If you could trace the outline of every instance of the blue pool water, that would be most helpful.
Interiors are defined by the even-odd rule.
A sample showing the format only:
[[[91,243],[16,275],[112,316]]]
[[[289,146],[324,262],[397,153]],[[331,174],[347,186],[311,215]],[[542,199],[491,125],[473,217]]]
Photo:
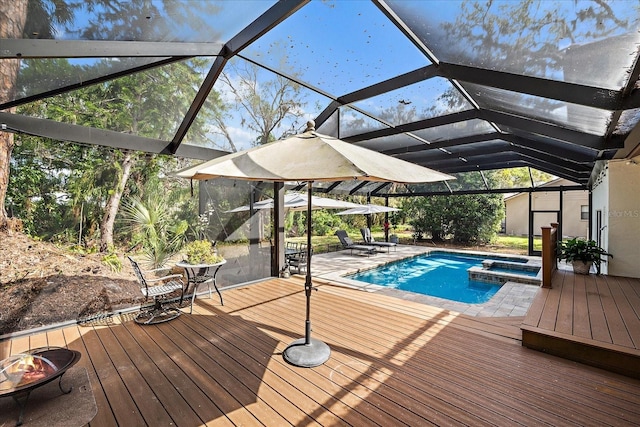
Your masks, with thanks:
[[[482,267],[482,260],[492,259],[494,258],[460,254],[432,253],[432,254],[406,259],[377,268],[357,273],[345,277],[355,280],[423,294],[466,303],[482,303],[488,301],[502,286],[469,280],[467,270],[472,266]],[[502,257],[495,260],[504,260]]]

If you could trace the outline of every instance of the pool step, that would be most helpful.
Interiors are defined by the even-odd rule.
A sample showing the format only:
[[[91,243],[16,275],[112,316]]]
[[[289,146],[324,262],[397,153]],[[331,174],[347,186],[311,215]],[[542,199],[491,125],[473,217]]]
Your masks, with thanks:
[[[541,266],[536,264],[521,263],[504,261],[488,260],[482,260],[482,267],[472,267],[468,269],[469,281],[477,281],[490,284],[501,285],[507,282],[512,282],[521,283],[539,286],[541,283]],[[535,276],[528,275],[524,273],[528,273],[537,272]],[[492,269],[505,269],[510,271],[497,271]],[[517,274],[520,270],[523,274]]]

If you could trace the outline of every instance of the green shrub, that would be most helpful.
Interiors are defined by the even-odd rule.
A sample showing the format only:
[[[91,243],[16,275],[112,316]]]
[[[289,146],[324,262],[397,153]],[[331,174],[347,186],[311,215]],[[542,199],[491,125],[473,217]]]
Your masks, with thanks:
[[[212,242],[207,240],[196,240],[186,244],[184,248],[185,261],[190,264],[215,264],[224,260],[224,258],[218,254]]]

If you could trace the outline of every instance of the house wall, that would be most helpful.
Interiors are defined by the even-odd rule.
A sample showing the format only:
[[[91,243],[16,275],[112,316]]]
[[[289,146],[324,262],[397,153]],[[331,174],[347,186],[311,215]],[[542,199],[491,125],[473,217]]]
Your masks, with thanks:
[[[592,239],[598,241],[598,233],[600,233],[600,246],[607,250],[609,246],[608,244],[609,226],[608,222],[609,202],[609,176],[608,167],[606,167],[600,174],[594,183],[592,190],[592,209],[593,213],[592,218]],[[601,230],[598,230],[596,222],[596,217],[599,210],[602,214]],[[601,273],[608,274],[609,261],[601,264]]]
[[[505,223],[505,232],[509,235],[528,235],[528,196],[526,193],[522,193],[505,201],[506,210]]]
[[[589,219],[581,220],[581,206],[589,204],[588,197],[589,199],[588,191],[569,191],[563,193],[563,203],[562,230],[563,236],[576,237],[581,237],[588,238]]]
[[[608,261],[608,274],[629,277],[640,277],[640,191],[640,165],[623,161],[610,161],[608,167],[608,210],[607,214],[608,226],[608,239],[606,249],[615,256]]]
[[[578,237],[588,237],[589,220],[580,220],[581,205],[588,205],[588,191],[565,191],[563,195],[563,203],[562,230],[563,236]],[[506,214],[506,222],[505,233],[511,235],[528,235],[528,193],[521,193],[505,200]],[[532,193],[532,210],[560,210],[560,193],[553,191],[548,192],[538,192]],[[538,213],[534,218],[534,228],[536,236],[540,234],[541,226],[547,226],[556,220],[555,214]],[[574,185],[567,180],[561,180],[553,183],[554,186],[567,185]]]

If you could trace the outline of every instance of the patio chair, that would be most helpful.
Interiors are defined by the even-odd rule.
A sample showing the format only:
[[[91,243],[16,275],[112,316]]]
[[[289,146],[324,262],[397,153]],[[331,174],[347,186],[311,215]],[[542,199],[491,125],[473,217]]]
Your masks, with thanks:
[[[389,242],[383,242],[375,241],[373,237],[369,228],[365,227],[360,229],[365,244],[378,247],[387,248],[388,253],[393,246],[395,251],[397,247],[397,243]]]
[[[334,233],[339,239],[342,246],[344,250],[349,249],[352,255],[354,250],[364,252],[368,255],[374,254],[376,253],[375,246],[367,245],[363,245],[355,244],[351,238],[350,239],[348,235],[345,230],[338,230]]]
[[[143,309],[133,318],[136,323],[145,325],[161,323],[177,318],[182,312],[177,308],[165,306],[167,295],[179,290],[181,291],[180,299],[178,306],[182,304],[184,293],[184,284],[182,280],[182,274],[176,274],[159,277],[147,277],[148,274],[154,274],[159,271],[168,270],[167,268],[163,268],[144,271],[140,268],[139,264],[133,258],[128,257],[134,272],[142,286],[141,291],[145,298],[145,301],[153,297],[154,305]]]
[[[306,269],[307,261],[307,244],[300,244],[298,248],[298,252],[296,254],[292,255],[288,258],[288,264],[291,269],[295,268],[297,270],[297,274],[302,274],[301,271],[302,268]],[[313,252],[313,247],[310,251]]]

